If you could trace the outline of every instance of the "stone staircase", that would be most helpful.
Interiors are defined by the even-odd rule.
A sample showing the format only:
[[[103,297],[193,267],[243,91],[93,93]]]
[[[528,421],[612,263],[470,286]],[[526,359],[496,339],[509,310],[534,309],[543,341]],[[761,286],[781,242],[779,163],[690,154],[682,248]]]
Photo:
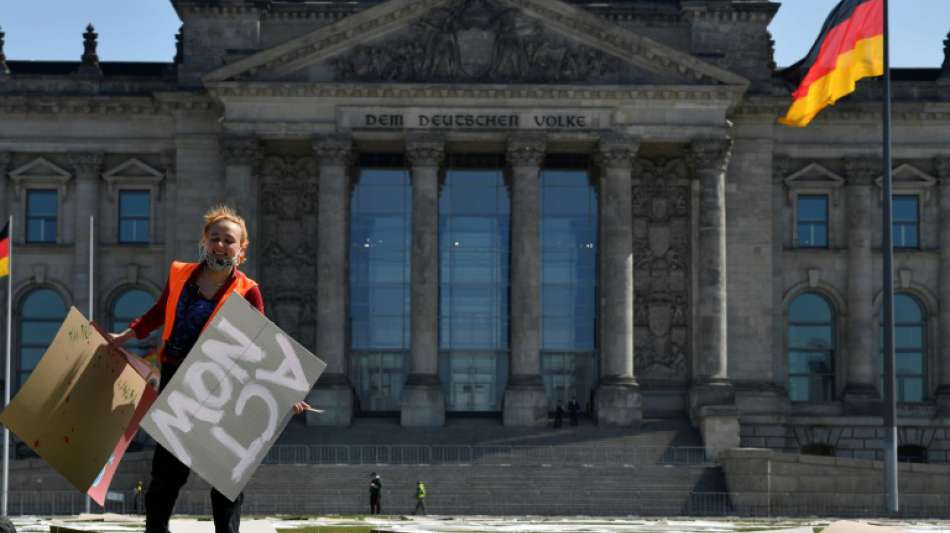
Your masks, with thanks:
[[[725,514],[729,509],[722,469],[703,460],[699,435],[683,420],[646,421],[639,429],[601,428],[589,423],[561,428],[505,428],[492,419],[453,420],[443,428],[402,428],[393,419],[359,419],[348,429],[291,425],[246,489],[246,514],[367,514],[369,474],[380,473],[383,483],[382,509],[385,514],[409,514],[415,506],[414,491],[416,480],[425,481],[428,491],[427,506],[429,514],[582,515],[688,515]],[[82,497],[38,459],[16,461],[12,470],[11,493],[41,491]],[[125,494],[126,503],[110,510],[131,510],[131,490],[137,480],[149,481],[150,451],[127,454],[114,480],[111,490]],[[194,474],[182,492],[176,512],[187,514],[210,513],[209,486]],[[16,497],[12,497],[11,510],[16,513]]]

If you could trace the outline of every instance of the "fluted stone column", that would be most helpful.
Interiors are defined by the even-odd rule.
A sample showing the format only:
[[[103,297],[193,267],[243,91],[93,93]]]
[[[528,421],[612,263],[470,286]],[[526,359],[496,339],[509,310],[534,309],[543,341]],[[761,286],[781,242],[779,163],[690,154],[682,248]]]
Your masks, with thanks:
[[[353,411],[353,390],[346,376],[346,295],[347,207],[349,203],[349,169],[352,158],[352,141],[347,136],[326,136],[315,140],[313,146],[319,169],[318,255],[317,260],[318,271],[316,312],[317,318],[316,353],[328,365],[309,397],[310,402],[324,409],[325,413],[308,417],[307,423],[323,425],[350,425]]]
[[[257,278],[259,272],[261,244],[258,240],[260,222],[258,214],[260,197],[255,169],[259,154],[259,141],[252,137],[225,137],[222,141],[222,155],[224,166],[224,202],[236,210],[247,222],[250,244],[247,261],[241,266],[242,270],[252,278]]]
[[[878,161],[871,159],[854,159],[846,161],[846,177],[848,233],[848,275],[847,304],[847,382],[844,399],[850,413],[871,413],[877,410],[873,404],[879,396],[876,385],[878,379],[874,338],[878,335],[873,326],[873,304],[872,205],[872,183],[874,176],[879,175],[881,167]]]
[[[75,237],[73,271],[73,304],[85,314],[88,312],[89,300],[90,232],[90,216],[95,216],[95,240],[99,241],[98,229],[101,225],[97,211],[99,203],[99,183],[104,157],[102,153],[79,153],[70,155],[70,161],[75,173],[75,193],[71,200],[75,208]]]
[[[537,134],[515,134],[508,139],[507,159],[512,171],[510,306],[511,344],[511,365],[508,386],[505,392],[503,418],[505,426],[544,426],[547,421],[547,408],[540,363],[540,280],[539,187],[540,171],[545,155],[545,137]]]
[[[726,198],[725,191],[727,171],[732,152],[732,143],[729,139],[695,140],[690,147],[690,158],[694,174],[700,185],[697,270],[698,274],[697,314],[698,318],[693,382],[690,392],[690,416],[702,434],[707,453],[715,457],[721,450],[739,446],[738,412],[735,403],[735,394],[728,372],[727,311],[727,297]]]
[[[939,178],[940,204],[939,241],[940,245],[939,312],[938,325],[939,329],[938,364],[938,377],[937,404],[939,413],[943,416],[950,416],[950,157],[937,160],[936,165]]]
[[[411,352],[410,373],[402,396],[401,421],[402,426],[442,426],[445,420],[445,398],[438,375],[438,352],[439,332],[438,328],[439,270],[438,241],[439,213],[439,171],[444,158],[444,138],[432,135],[410,135],[406,142],[406,153],[411,166],[412,193],[411,320]]]
[[[603,313],[602,371],[595,395],[595,401],[598,423],[606,425],[629,425],[637,423],[642,419],[642,407],[639,386],[634,376],[634,351],[633,323],[634,311],[632,205],[632,165],[639,147],[638,139],[616,136],[601,139],[597,159],[602,171],[602,189],[599,196],[602,206],[600,223],[603,229],[603,249],[600,286],[604,296]]]

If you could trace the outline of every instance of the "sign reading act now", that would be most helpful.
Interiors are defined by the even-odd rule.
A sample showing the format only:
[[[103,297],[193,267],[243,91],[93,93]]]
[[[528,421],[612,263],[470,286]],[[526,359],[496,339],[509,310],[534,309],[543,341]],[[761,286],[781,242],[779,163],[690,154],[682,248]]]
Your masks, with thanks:
[[[288,336],[239,296],[232,294],[221,308],[142,421],[142,427],[163,446],[224,495],[233,500],[238,496],[292,416],[292,406],[305,398],[325,367],[325,363]]]

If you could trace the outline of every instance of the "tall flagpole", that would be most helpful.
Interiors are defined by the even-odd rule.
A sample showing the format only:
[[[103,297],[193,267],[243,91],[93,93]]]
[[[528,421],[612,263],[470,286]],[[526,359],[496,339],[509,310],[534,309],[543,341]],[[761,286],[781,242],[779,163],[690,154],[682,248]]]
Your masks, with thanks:
[[[889,39],[889,0],[883,0],[884,10],[884,20],[883,36],[884,40],[883,143],[883,239],[882,247],[883,263],[883,327],[884,391],[885,470],[887,493],[887,508],[892,513],[899,512],[897,456],[896,386],[895,377],[893,276],[892,204],[891,103],[891,85]]]
[[[13,218],[11,214],[8,219],[8,247],[7,299],[6,316],[6,346],[4,384],[4,407],[9,406],[11,395],[11,352],[12,316],[13,262]],[[9,464],[10,454],[9,445],[10,439],[9,430],[5,425],[3,430],[2,491],[2,500],[0,504],[2,516],[8,516],[9,474]]]
[[[88,318],[90,322],[94,322],[94,236],[94,215],[90,215],[89,222],[89,248],[88,293]],[[85,513],[91,513],[91,499],[87,494],[85,498]]]

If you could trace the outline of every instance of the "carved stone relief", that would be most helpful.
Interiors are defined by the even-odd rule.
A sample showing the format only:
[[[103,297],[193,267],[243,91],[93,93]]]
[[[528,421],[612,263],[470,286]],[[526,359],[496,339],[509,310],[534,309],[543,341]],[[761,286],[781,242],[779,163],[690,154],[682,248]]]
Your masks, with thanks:
[[[635,297],[635,371],[638,378],[679,381],[689,381],[689,316],[690,212],[689,185],[677,183],[688,176],[688,168],[685,160],[651,160],[639,159],[634,164],[632,197]]]
[[[444,82],[503,82],[618,83],[624,81],[622,62],[617,58],[546,31],[538,21],[494,0],[456,0],[445,7],[435,9],[412,25],[404,35],[377,45],[363,45],[331,62],[335,81]]]
[[[317,296],[317,265],[318,167],[313,157],[287,157],[269,156],[264,158],[260,166],[261,199],[262,203],[261,222],[262,260],[260,280],[269,316],[283,329],[312,350],[315,346],[315,308]]]

